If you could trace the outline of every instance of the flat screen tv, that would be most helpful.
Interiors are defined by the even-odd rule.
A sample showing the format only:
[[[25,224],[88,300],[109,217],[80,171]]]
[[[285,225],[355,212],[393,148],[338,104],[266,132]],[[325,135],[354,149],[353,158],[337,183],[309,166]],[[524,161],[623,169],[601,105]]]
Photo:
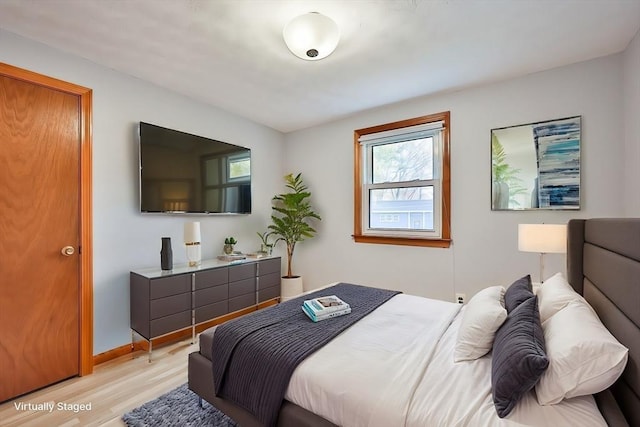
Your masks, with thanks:
[[[140,210],[144,213],[236,214],[251,214],[251,151],[247,148],[146,123],[140,121],[139,128],[140,189]]]

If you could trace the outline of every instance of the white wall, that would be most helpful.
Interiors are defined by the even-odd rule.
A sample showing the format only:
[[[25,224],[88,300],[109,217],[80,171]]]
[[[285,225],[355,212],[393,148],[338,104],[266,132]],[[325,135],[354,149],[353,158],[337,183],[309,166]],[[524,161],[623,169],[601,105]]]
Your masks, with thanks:
[[[622,124],[622,55],[615,55],[486,86],[411,100],[358,114],[343,120],[286,135],[286,166],[293,171],[302,171],[312,191],[314,204],[323,217],[317,238],[304,242],[297,247],[294,262],[294,270],[305,277],[305,289],[314,288],[328,282],[343,281],[403,290],[408,293],[452,300],[456,291],[466,293],[468,298],[484,286],[509,283],[528,272],[538,278],[538,255],[517,251],[517,223],[564,223],[573,217],[621,216],[624,211],[624,203],[619,191],[624,177],[622,169],[624,150]],[[353,231],[353,130],[438,112],[451,110],[452,230],[453,246],[448,249],[410,247],[353,243],[350,236]],[[575,115],[582,115],[582,209],[578,211],[553,212],[549,211],[495,212],[490,211],[490,129]],[[547,255],[547,274],[564,269],[564,255]]]
[[[624,119],[625,161],[624,165],[625,171],[624,181],[625,215],[631,217],[640,217],[640,30],[624,52],[623,80],[624,106]]]
[[[282,191],[282,176],[285,171],[302,172],[313,193],[313,202],[323,217],[317,237],[298,245],[293,269],[304,276],[306,290],[335,280],[399,289],[408,293],[452,300],[455,292],[465,292],[469,297],[482,287],[498,283],[505,284],[526,273],[538,274],[537,255],[517,252],[517,224],[524,222],[562,223],[573,217],[640,216],[639,134],[640,94],[637,77],[640,73],[640,38],[638,34],[625,53],[481,87],[412,100],[354,115],[346,119],[286,135],[234,115],[191,100],[142,81],[0,30],[0,61],[92,88],[94,97],[93,145],[94,153],[94,354],[126,344],[130,340],[128,273],[133,269],[159,265],[160,236],[172,236],[176,264],[186,260],[179,244],[185,220],[201,220],[203,233],[203,258],[219,254],[223,236],[232,235],[239,239],[238,250],[254,250],[259,243],[254,233],[265,228],[270,215],[270,196]],[[355,244],[350,237],[353,231],[353,130],[446,110],[451,111],[453,246],[447,249]],[[137,157],[134,132],[137,121],[146,121],[250,147],[253,151],[253,215],[237,217],[172,217],[137,213]],[[582,210],[578,212],[491,212],[490,207],[490,128],[499,127],[582,114],[583,135],[582,156]],[[549,255],[547,273],[564,269],[564,256]]]
[[[0,61],[93,89],[94,293],[94,355],[130,343],[129,318],[129,270],[138,268],[159,267],[160,237],[169,235],[173,242],[174,264],[185,262],[187,258],[181,244],[184,221],[201,220],[203,239],[203,258],[210,258],[221,253],[224,236],[234,235],[238,241],[237,250],[252,251],[260,247],[256,231],[265,231],[270,215],[270,198],[282,190],[284,140],[282,134],[243,118],[197,102],[137,79],[0,30]],[[140,120],[252,148],[253,198],[253,214],[245,216],[181,216],[141,215],[138,211],[137,143],[135,137],[135,127]]]

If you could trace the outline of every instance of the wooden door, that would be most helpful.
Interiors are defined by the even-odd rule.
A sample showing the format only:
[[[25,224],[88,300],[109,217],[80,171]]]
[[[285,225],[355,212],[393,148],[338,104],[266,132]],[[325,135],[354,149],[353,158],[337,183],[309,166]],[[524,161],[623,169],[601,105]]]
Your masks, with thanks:
[[[28,79],[24,73],[19,78],[0,73],[0,402],[87,371],[83,348],[87,346],[83,334],[87,326],[81,321],[86,320],[85,288],[82,284],[83,262],[80,252],[86,227],[83,223],[83,174],[81,158],[83,142],[83,101],[79,95]]]

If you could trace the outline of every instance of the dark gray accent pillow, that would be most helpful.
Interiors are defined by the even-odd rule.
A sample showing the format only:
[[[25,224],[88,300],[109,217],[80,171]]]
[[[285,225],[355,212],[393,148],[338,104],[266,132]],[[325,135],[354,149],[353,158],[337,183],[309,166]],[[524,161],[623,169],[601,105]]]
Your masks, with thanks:
[[[549,361],[546,354],[544,337],[538,310],[537,297],[533,296],[522,303],[509,314],[506,321],[497,331],[494,342],[492,360],[492,391],[494,404],[499,417],[503,418],[509,414],[523,395],[533,388],[549,365]]]
[[[504,296],[507,313],[509,313],[526,300],[534,296],[532,288],[532,284],[530,275],[526,275],[512,283],[507,289]]]

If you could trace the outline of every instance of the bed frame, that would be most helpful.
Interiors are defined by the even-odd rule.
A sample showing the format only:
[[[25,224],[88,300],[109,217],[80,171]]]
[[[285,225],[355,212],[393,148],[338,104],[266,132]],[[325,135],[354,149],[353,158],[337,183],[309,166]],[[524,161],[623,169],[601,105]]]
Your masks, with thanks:
[[[628,363],[620,379],[608,390],[596,395],[596,400],[601,411],[610,426],[640,426],[640,247],[640,218],[625,218],[623,219],[605,219],[571,220],[568,224],[567,272],[569,281],[576,291],[582,294],[594,309],[607,329],[624,345],[629,349]]]
[[[599,408],[608,424],[615,427],[640,426],[640,230],[640,218],[572,220],[568,223],[567,275],[569,281],[576,291],[583,295],[596,311],[603,323],[619,341],[629,349],[628,364],[620,379],[609,389],[595,396]],[[190,389],[235,420],[241,427],[262,427],[261,423],[248,412],[214,395],[211,362],[197,351],[189,355],[188,382]],[[279,414],[277,427],[336,427],[334,424],[288,401],[284,401]]]

